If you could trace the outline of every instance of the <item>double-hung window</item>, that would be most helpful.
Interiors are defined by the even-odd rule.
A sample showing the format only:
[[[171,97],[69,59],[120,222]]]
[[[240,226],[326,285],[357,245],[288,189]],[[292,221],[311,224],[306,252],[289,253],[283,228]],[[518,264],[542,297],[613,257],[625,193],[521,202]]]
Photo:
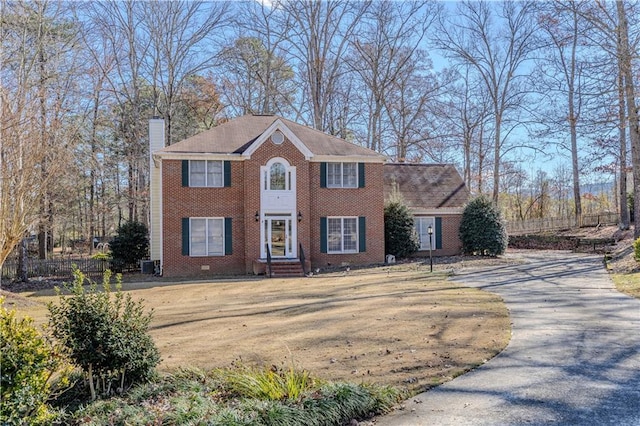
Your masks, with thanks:
[[[420,246],[419,250],[429,250],[430,248],[435,249],[436,247],[436,226],[434,217],[414,217],[414,224],[416,232],[419,238]],[[429,227],[431,227],[432,233],[430,236],[429,232]]]
[[[329,253],[358,253],[358,217],[329,217],[327,220],[327,239],[328,237],[327,247]]]
[[[353,163],[329,162],[327,165],[327,187],[332,188],[358,188],[358,163]]]
[[[191,160],[189,163],[189,186],[194,187],[224,187],[223,176],[223,162],[216,160]]]
[[[224,229],[224,218],[190,218],[189,234],[190,248],[189,252],[191,256],[221,256],[225,254]]]

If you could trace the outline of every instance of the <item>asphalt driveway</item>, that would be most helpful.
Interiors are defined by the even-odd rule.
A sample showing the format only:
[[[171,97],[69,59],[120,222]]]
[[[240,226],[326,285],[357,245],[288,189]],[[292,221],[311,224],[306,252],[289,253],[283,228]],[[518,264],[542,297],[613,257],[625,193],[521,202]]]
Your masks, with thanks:
[[[522,264],[467,271],[457,275],[456,281],[499,294],[504,298],[512,319],[512,339],[505,351],[479,368],[432,390],[418,395],[405,403],[405,408],[377,420],[375,425],[533,425],[548,424],[571,425],[640,425],[640,301],[617,292],[603,267],[601,257],[563,252],[526,252]]]

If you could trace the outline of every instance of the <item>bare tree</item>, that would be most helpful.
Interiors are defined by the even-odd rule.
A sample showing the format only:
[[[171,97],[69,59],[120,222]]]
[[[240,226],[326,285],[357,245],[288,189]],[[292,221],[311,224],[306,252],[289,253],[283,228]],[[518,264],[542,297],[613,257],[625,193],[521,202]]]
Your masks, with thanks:
[[[59,175],[64,156],[59,155],[64,146],[64,139],[65,91],[69,76],[53,75],[52,62],[61,67],[56,72],[60,73],[64,71],[61,60],[66,50],[66,43],[56,44],[53,32],[55,11],[47,12],[47,3],[28,4],[3,2],[1,6],[2,16],[0,27],[2,38],[0,53],[2,87],[0,91],[0,268],[15,247],[35,225],[42,223],[43,203],[45,208],[45,214],[50,214],[51,185]],[[53,138],[61,138],[57,144],[51,143]]]
[[[415,60],[426,55],[418,55],[417,51],[436,15],[436,5],[432,2],[375,2],[365,15],[360,29],[355,36],[352,52],[348,57],[349,66],[361,79],[366,93],[367,107],[366,146],[374,150],[382,150],[383,126],[383,112],[385,99],[396,81],[407,67],[415,67]]]
[[[618,99],[618,125],[620,141],[620,204],[626,197],[622,183],[626,178],[621,177],[626,174],[626,145],[627,131],[631,147],[634,188],[635,211],[639,211],[640,205],[640,126],[638,114],[638,102],[636,98],[633,63],[639,57],[638,50],[639,37],[636,33],[634,39],[630,37],[628,16],[634,17],[638,16],[635,4],[616,1],[614,10],[612,2],[596,1],[593,6],[581,14],[588,21],[598,30],[593,41],[601,46],[615,61],[618,71],[615,75]],[[635,237],[640,236],[640,215],[636,214],[634,221]],[[625,210],[621,203],[621,211]],[[634,22],[636,29],[638,23]],[[632,12],[627,12],[628,7]]]
[[[563,2],[555,1],[551,3],[541,3],[538,20],[544,32],[547,46],[546,53],[538,61],[537,73],[539,76],[537,86],[545,98],[545,103],[554,107],[547,111],[544,120],[551,131],[544,133],[545,138],[567,133],[563,130],[568,124],[570,143],[568,149],[571,155],[574,209],[574,213],[577,223],[581,222],[582,212],[580,185],[580,174],[578,140],[578,127],[587,90],[587,78],[583,74],[585,67],[580,56],[580,46],[585,44],[583,33],[588,30],[580,18],[584,3],[575,1]],[[559,108],[566,109],[566,115],[557,113]],[[564,100],[559,107],[557,99]]]
[[[50,176],[55,174],[58,164],[53,161],[53,153],[65,140],[65,133],[69,127],[67,119],[73,101],[71,97],[75,87],[75,68],[76,28],[65,15],[66,11],[63,4],[45,1],[37,2],[2,2],[2,41],[3,59],[2,78],[6,99],[10,100],[6,113],[15,120],[26,120],[30,122],[29,132],[30,142],[34,139],[41,145],[37,152],[51,153],[51,158],[46,155],[40,158],[37,169],[41,175],[41,182],[50,182]],[[47,184],[45,192],[38,198],[40,210],[38,224],[39,256],[44,259],[53,248],[53,229],[55,194],[53,188]],[[34,101],[37,105],[37,116],[31,107]],[[29,117],[23,115],[23,111],[29,111]],[[31,130],[35,125],[37,132]],[[24,136],[14,136],[19,139]]]
[[[384,100],[385,112],[390,129],[389,136],[391,142],[387,149],[393,151],[387,153],[394,156],[399,161],[432,161],[449,163],[453,161],[451,153],[451,149],[456,147],[450,145],[445,134],[438,127],[439,123],[437,119],[441,115],[442,103],[440,99],[444,91],[451,83],[452,75],[447,72],[436,74],[421,66],[424,62],[420,59],[421,55],[416,53],[415,58],[398,77],[391,87]]]
[[[296,96],[299,92],[293,71],[292,58],[287,47],[287,41],[292,21],[287,14],[282,11],[277,2],[274,6],[261,2],[242,2],[239,6],[239,11],[236,15],[235,22],[238,31],[235,41],[245,38],[259,40],[260,48],[260,57],[259,76],[255,76],[264,91],[260,106],[252,108],[267,113],[276,113],[284,116],[294,113],[299,113]],[[233,109],[236,105],[230,105]]]
[[[638,114],[638,104],[635,91],[632,61],[638,58],[637,52],[633,55],[633,50],[630,44],[628,27],[627,14],[624,3],[620,0],[616,2],[618,22],[618,44],[619,42],[618,55],[621,78],[620,82],[624,81],[624,90],[627,109],[627,118],[629,125],[629,133],[632,155],[634,186],[634,211],[636,212],[634,219],[634,235],[636,238],[640,237],[640,214],[636,213],[640,211],[640,124]]]
[[[572,172],[567,168],[565,164],[561,163],[553,169],[552,187],[552,191],[555,196],[556,204],[555,217],[568,217],[570,210],[569,200],[570,188],[569,182],[571,182]]]
[[[619,165],[618,194],[618,203],[620,215],[620,227],[623,229],[629,229],[630,225],[630,219],[629,208],[627,198],[627,142],[625,121],[626,117],[625,106],[626,108],[624,84],[624,76],[619,66],[618,71],[618,104],[619,140]]]
[[[292,67],[286,63],[284,58],[269,52],[261,40],[253,37],[242,37],[234,41],[232,46],[225,48],[220,54],[223,72],[221,88],[225,98],[229,101],[229,107],[237,110],[242,114],[267,114],[277,112],[281,114],[292,104],[295,92],[294,75]]]
[[[137,58],[144,61],[149,81],[154,90],[154,107],[157,113],[165,117],[167,146],[175,142],[173,135],[175,124],[173,118],[176,105],[181,102],[180,98],[181,90],[189,77],[200,74],[214,66],[213,59],[218,51],[224,30],[230,23],[230,2],[212,2],[179,0],[167,2],[152,2],[144,5],[143,25],[149,36],[150,56]],[[150,62],[147,58],[153,58]]]
[[[458,63],[470,65],[485,86],[490,99],[494,130],[493,185],[492,196],[494,203],[498,203],[501,159],[508,134],[503,134],[503,127],[508,113],[525,107],[524,100],[527,88],[525,84],[528,73],[525,66],[536,46],[534,42],[535,24],[532,14],[533,2],[504,2],[497,6],[492,6],[487,1],[475,2],[465,1],[457,5],[457,19],[441,19],[435,42],[445,55]]]
[[[290,24],[282,25],[287,31],[288,49],[299,66],[303,77],[305,94],[301,97],[301,105],[307,102],[311,105],[310,113],[312,125],[319,130],[328,129],[333,118],[328,116],[329,107],[333,97],[337,95],[338,80],[344,77],[345,69],[345,56],[349,43],[371,2],[352,2],[341,0],[321,1],[288,2],[288,1],[276,2],[275,7],[281,8],[283,19],[290,19]]]
[[[0,268],[13,250],[25,237],[26,233],[39,222],[40,202],[49,189],[50,178],[43,182],[41,168],[46,159],[51,159],[51,152],[39,143],[38,130],[32,124],[39,113],[37,103],[22,88],[17,90],[9,89],[3,84],[0,94],[2,109],[0,130]]]
[[[107,90],[115,101],[114,109],[115,137],[121,144],[121,151],[126,161],[126,196],[127,220],[147,221],[146,208],[147,152],[145,119],[152,114],[153,100],[151,100],[153,91],[143,60],[152,53],[148,27],[145,32],[144,27],[147,10],[146,4],[130,0],[122,2],[114,2],[86,3],[87,15],[91,21],[93,39],[89,39],[87,45],[94,53],[96,66],[102,66],[101,58],[105,56],[112,57],[114,62],[112,70],[103,70],[107,78]],[[121,188],[117,187],[118,194],[122,194]]]
[[[487,149],[485,130],[490,116],[488,97],[484,85],[470,77],[469,66],[461,66],[458,71],[460,74],[455,83],[449,86],[449,97],[448,102],[442,113],[441,123],[451,130],[448,131],[451,139],[451,145],[460,147],[462,151],[462,159],[463,179],[470,191],[474,191],[475,182],[478,194],[483,192],[482,183],[486,156],[491,153]]]

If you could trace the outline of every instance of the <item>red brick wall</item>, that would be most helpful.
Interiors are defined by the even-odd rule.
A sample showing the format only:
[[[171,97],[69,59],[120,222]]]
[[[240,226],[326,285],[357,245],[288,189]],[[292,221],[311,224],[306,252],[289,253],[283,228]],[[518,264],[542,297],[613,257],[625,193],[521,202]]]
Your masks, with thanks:
[[[375,163],[365,163],[365,188],[320,188],[320,169],[321,163],[315,162],[310,164],[311,175],[309,191],[312,195],[311,200],[311,260],[313,268],[339,265],[343,263],[356,264],[367,264],[384,262],[384,210],[383,181],[383,165]],[[321,253],[320,244],[320,218],[330,216],[366,216],[366,252],[351,254],[335,254]]]
[[[245,218],[243,204],[243,192],[244,170],[243,163],[239,161],[231,161],[231,187],[219,188],[195,188],[182,186],[182,160],[164,160],[162,166],[163,226],[163,275],[168,276],[205,276],[217,273],[244,273],[245,236],[244,227]],[[192,257],[182,255],[182,217],[232,217],[232,234],[233,254],[225,256]],[[210,270],[202,270],[203,266],[208,266]]]

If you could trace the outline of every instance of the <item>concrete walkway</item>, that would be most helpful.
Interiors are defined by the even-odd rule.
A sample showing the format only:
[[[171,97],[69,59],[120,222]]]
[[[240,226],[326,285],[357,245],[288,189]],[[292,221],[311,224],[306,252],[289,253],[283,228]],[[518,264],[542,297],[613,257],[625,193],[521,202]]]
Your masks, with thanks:
[[[420,394],[405,403],[405,408],[375,421],[375,425],[536,425],[547,424],[570,425],[640,425],[640,301],[617,292],[603,267],[601,257],[560,252],[529,252],[521,255],[525,263],[488,269],[464,271],[454,279],[463,284],[499,294],[504,298],[512,319],[512,338],[505,351],[479,368],[430,391]]]

